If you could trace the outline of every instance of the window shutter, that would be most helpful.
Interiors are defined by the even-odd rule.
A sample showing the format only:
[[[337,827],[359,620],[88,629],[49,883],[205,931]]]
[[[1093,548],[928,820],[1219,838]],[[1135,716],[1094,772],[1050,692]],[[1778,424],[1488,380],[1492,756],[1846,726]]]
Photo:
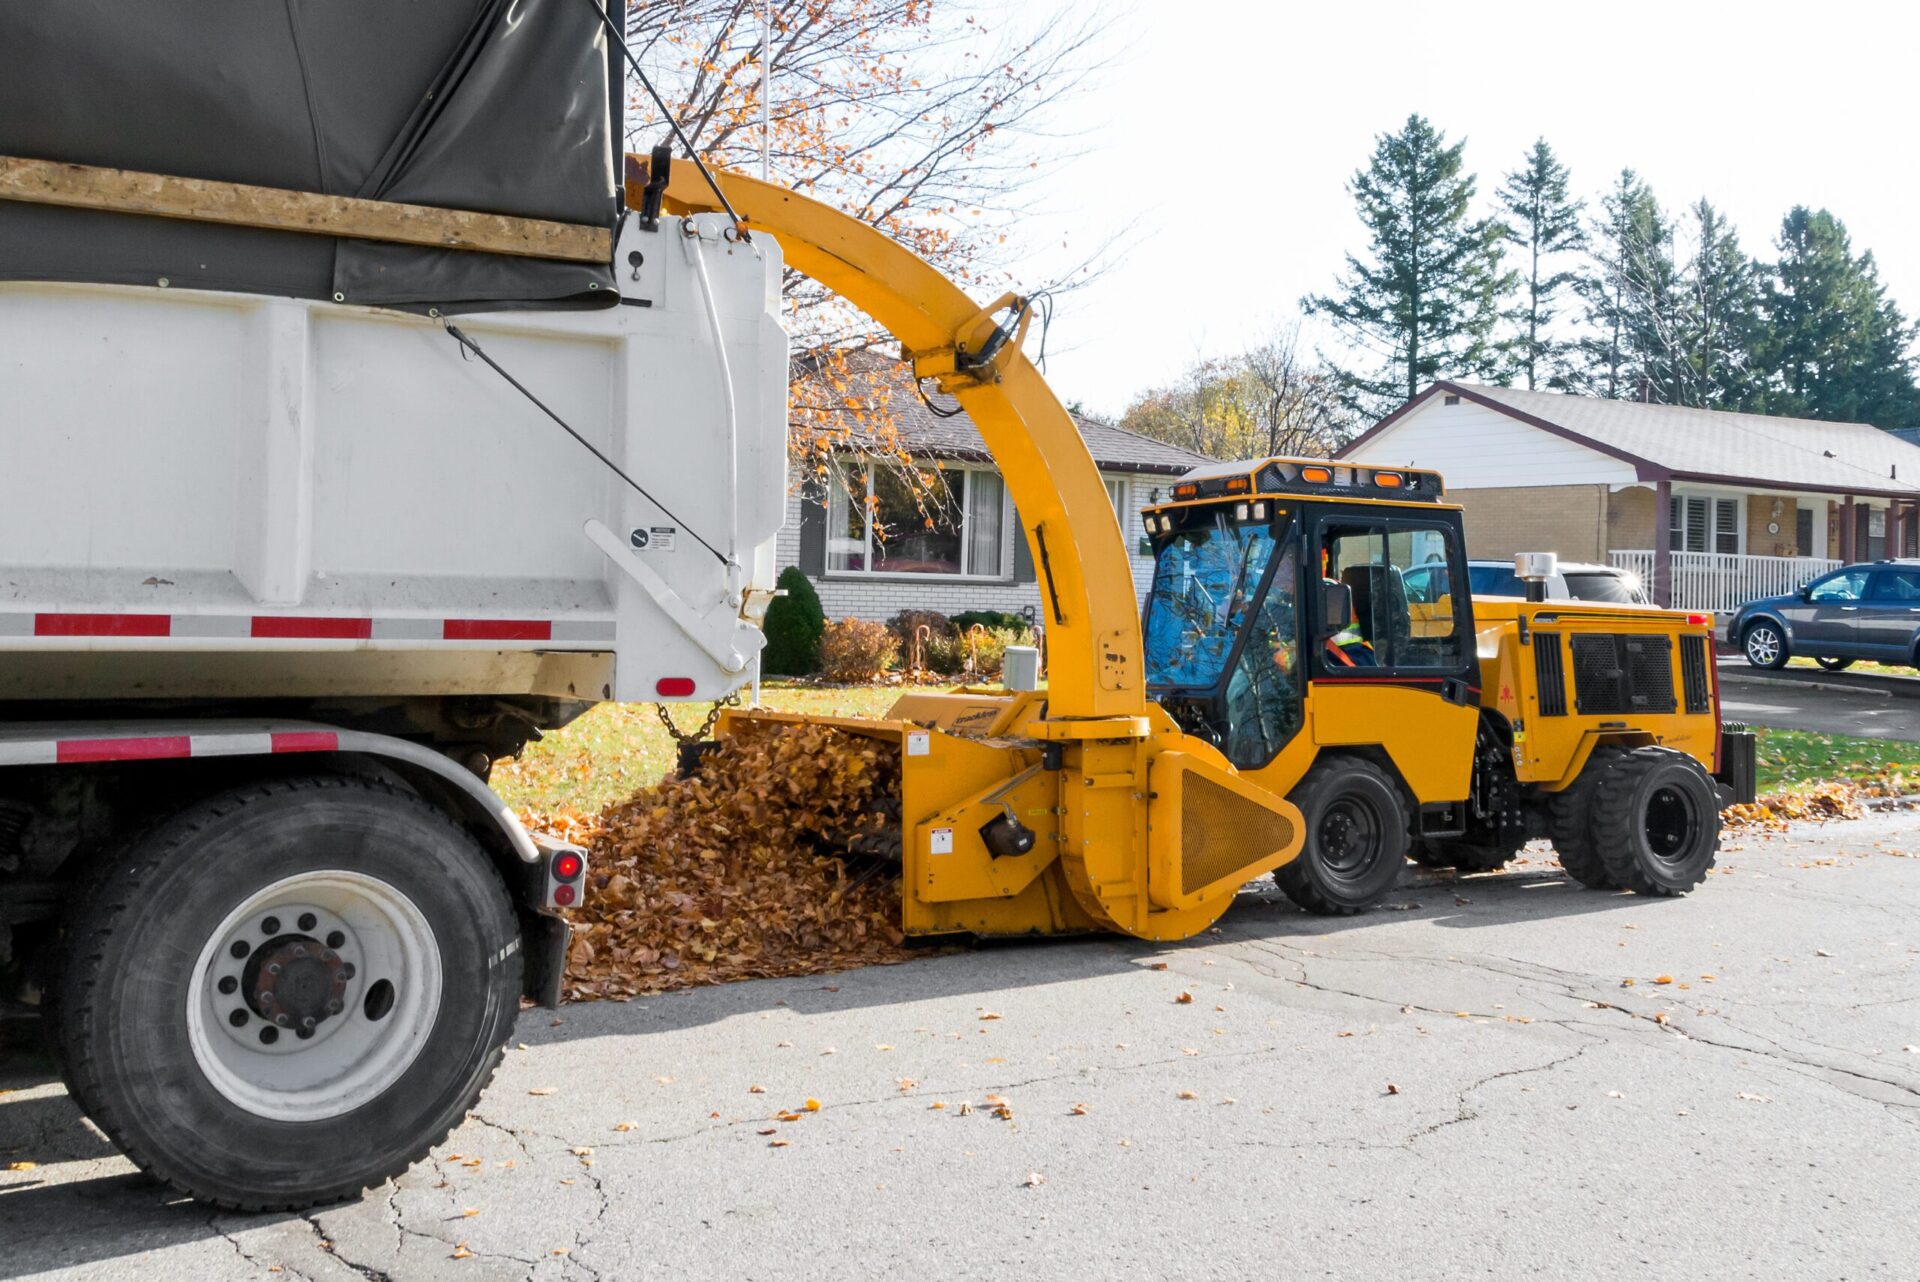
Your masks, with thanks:
[[[1723,554],[1739,554],[1737,500],[1724,498],[1716,501],[1715,512],[1714,551]]]
[[[1014,553],[1014,582],[1022,584],[1036,582],[1037,577],[1029,543],[1023,523],[1016,508],[1014,512],[1013,531]]]
[[[799,567],[809,578],[823,579],[825,570],[826,522],[827,513],[825,494],[817,498],[803,493],[800,503]]]

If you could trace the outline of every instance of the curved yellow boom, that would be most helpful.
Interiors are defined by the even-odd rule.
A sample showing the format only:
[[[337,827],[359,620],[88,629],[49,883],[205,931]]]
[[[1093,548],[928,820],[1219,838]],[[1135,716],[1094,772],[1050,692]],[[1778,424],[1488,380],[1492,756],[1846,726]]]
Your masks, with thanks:
[[[900,340],[917,376],[933,378],[963,405],[999,465],[1031,548],[1046,615],[1051,720],[1138,716],[1146,710],[1141,635],[1127,554],[1101,475],[1070,417],[1011,336],[987,367],[967,367],[996,332],[996,312],[1020,301],[1010,296],[986,311],[933,267],[867,224],[795,192],[729,172],[715,175],[750,232],[762,228],[778,236],[787,264],[853,303]],[[665,197],[665,209],[680,214],[719,210],[715,194],[692,165],[673,165]],[[646,175],[646,159],[629,156],[629,204],[638,206]]]

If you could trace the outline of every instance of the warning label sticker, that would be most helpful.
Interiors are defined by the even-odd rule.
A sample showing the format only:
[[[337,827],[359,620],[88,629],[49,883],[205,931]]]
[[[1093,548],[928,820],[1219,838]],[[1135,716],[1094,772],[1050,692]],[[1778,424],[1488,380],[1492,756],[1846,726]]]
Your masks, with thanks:
[[[953,829],[949,827],[938,827],[930,830],[929,837],[929,853],[935,855],[949,854],[953,853],[954,847]]]
[[[906,755],[911,756],[921,756],[930,755],[930,733],[923,731],[908,732],[906,740]]]

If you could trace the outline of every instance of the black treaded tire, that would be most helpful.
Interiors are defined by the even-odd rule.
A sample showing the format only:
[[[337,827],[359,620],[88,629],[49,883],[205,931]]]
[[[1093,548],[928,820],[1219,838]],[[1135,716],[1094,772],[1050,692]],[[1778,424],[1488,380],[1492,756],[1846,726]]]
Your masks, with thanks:
[[[413,1165],[463,1120],[498,1066],[518,1008],[523,963],[514,911],[498,872],[472,838],[422,799],[379,780],[314,775],[257,783],[190,805],[126,849],[66,921],[47,1004],[50,1039],[74,1100],[139,1167],[198,1201],[240,1211],[290,1211],[349,1198]],[[390,1086],[348,1113],[307,1121],[274,1120],[239,1106],[213,1086],[194,1056],[186,1019],[195,960],[224,919],[256,892],[291,875],[335,869],[374,878],[408,898],[430,926],[442,973],[439,1003],[423,1046]]]
[[[1363,758],[1335,755],[1318,760],[1288,797],[1303,813],[1307,837],[1300,854],[1274,872],[1275,883],[1299,907],[1318,915],[1349,915],[1370,909],[1396,885],[1407,856],[1408,826],[1405,806],[1397,783],[1383,770]]]
[[[1852,666],[1855,660],[1851,658],[1817,656],[1814,661],[1822,669],[1829,672],[1840,672]]]
[[[1518,840],[1508,847],[1478,845],[1459,840],[1417,839],[1410,844],[1409,856],[1414,862],[1428,867],[1456,869],[1463,872],[1488,872],[1500,869],[1513,859],[1525,844],[1524,840]]]
[[[1662,747],[1640,747],[1609,763],[1599,778],[1590,812],[1595,843],[1612,879],[1622,887],[1644,895],[1669,896],[1685,894],[1699,884],[1714,865],[1720,838],[1718,803],[1712,779],[1696,758]]]
[[[1574,881],[1590,889],[1611,890],[1620,889],[1597,850],[1591,818],[1593,796],[1599,781],[1611,764],[1629,751],[1625,748],[1602,745],[1595,748],[1574,782],[1560,792],[1547,795],[1550,839],[1563,868]]]

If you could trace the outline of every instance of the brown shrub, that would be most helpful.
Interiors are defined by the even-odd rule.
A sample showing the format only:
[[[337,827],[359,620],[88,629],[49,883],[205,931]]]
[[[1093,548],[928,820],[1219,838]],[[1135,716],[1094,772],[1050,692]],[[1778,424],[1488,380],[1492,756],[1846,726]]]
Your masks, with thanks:
[[[845,618],[827,623],[820,645],[820,674],[830,681],[851,684],[876,681],[899,656],[899,640],[886,625],[861,619]]]

